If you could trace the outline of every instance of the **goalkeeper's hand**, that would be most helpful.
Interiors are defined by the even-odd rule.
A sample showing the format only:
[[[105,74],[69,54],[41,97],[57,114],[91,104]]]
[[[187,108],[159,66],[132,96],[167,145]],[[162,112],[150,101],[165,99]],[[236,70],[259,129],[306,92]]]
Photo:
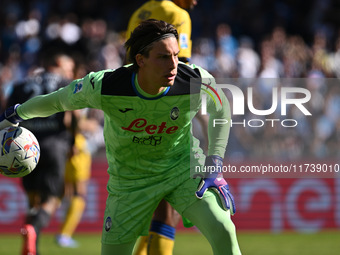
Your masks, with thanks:
[[[12,106],[6,109],[5,112],[0,115],[0,130],[10,126],[18,126],[19,124],[19,122],[23,121],[23,119],[17,115],[16,108],[21,104],[17,104],[14,106]]]
[[[201,179],[200,184],[199,182],[198,188],[195,194],[197,198],[202,199],[203,196],[207,189],[211,189],[216,192],[219,196],[221,200],[223,206],[225,210],[230,210],[231,215],[235,215],[236,209],[234,199],[231,193],[230,193],[228,184],[223,177],[222,169],[223,165],[223,160],[220,156],[212,155],[206,158],[205,163],[205,168],[213,170],[214,172],[207,171],[205,177]]]

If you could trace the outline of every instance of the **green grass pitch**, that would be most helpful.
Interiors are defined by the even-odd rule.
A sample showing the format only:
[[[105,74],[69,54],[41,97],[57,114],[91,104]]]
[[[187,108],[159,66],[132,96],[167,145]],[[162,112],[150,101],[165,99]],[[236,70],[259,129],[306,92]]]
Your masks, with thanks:
[[[326,231],[312,234],[284,233],[279,234],[256,232],[239,232],[238,237],[243,255],[318,255],[336,255],[340,254],[340,231]],[[61,248],[56,245],[52,234],[43,234],[40,241],[41,255],[72,255],[76,254],[87,255],[93,255],[100,254],[100,233],[96,234],[84,234],[76,233],[75,238],[80,244],[80,248]],[[179,232],[176,236],[174,255],[212,255],[211,249],[206,239],[198,233],[187,233]],[[21,247],[21,237],[18,235],[1,235],[0,236],[0,255],[19,255]]]

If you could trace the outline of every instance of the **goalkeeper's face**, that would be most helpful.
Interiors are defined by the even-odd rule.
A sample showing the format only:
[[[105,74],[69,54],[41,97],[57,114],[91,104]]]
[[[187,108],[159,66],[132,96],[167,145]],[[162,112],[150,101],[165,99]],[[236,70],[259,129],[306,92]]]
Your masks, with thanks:
[[[138,54],[136,59],[139,67],[138,75],[140,79],[139,82],[141,87],[149,86],[148,91],[152,85],[156,87],[153,89],[159,89],[173,85],[176,75],[177,75],[178,57],[179,50],[178,43],[175,37],[169,37],[162,40],[154,42],[147,56]]]

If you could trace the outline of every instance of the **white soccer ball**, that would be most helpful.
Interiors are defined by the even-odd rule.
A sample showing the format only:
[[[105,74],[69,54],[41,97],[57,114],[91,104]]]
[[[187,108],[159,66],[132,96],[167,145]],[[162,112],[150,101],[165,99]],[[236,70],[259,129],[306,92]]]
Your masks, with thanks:
[[[35,168],[38,163],[40,156],[40,149],[39,144],[36,138],[31,131],[25,128],[19,126],[17,127],[11,127],[13,126],[0,130],[0,144],[1,148],[0,155],[0,174],[10,177],[22,177],[32,172]]]

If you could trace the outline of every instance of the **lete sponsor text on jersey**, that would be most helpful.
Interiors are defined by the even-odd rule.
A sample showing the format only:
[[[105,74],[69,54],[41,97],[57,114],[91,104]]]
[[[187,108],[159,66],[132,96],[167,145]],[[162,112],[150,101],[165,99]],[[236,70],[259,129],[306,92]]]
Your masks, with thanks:
[[[149,134],[162,134],[160,133],[172,134],[176,132],[178,128],[178,126],[172,126],[168,127],[166,122],[162,121],[159,125],[155,124],[152,124],[148,125],[147,120],[142,118],[138,118],[138,119],[133,120],[128,127],[122,127],[122,129],[132,132],[142,132],[144,131]]]

